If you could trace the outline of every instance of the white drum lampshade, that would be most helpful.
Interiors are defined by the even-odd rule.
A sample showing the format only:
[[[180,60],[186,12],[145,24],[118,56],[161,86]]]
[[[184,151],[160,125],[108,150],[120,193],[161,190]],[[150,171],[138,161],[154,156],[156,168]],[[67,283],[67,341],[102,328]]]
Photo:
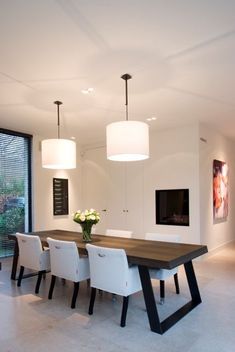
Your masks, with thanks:
[[[74,141],[65,139],[48,139],[42,141],[41,147],[42,151],[42,167],[52,169],[71,169],[76,168],[76,144]]]
[[[59,108],[62,103],[61,101],[55,101],[54,103],[57,107],[57,126],[58,130],[57,133],[58,139],[51,139],[43,140],[41,144],[42,162],[42,167],[50,169],[71,169],[76,168],[76,143],[69,139],[60,139],[60,121]]]
[[[107,157],[107,159],[115,161],[134,161],[143,160],[149,158],[149,127],[146,123],[138,121],[131,121],[122,121],[116,122],[109,124],[106,128]]]
[[[145,159],[149,158],[149,127],[146,123],[139,121],[129,121],[128,116],[128,80],[132,78],[131,74],[125,73],[121,77],[125,82],[125,96],[126,116],[126,120],[112,123],[106,127],[106,137],[107,159],[115,161],[122,161],[126,162],[131,161],[145,160]]]

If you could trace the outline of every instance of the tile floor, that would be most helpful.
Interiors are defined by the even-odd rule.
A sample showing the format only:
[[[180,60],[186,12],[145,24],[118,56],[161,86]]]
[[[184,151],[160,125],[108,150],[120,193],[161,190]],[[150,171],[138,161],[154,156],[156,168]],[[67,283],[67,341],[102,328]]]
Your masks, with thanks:
[[[89,290],[85,281],[81,286],[75,311],[70,309],[70,302],[72,291],[72,285],[68,281],[64,287],[59,280],[55,287],[53,300],[47,301],[50,276],[42,283],[39,296],[34,294],[35,283],[36,277],[22,280],[22,288],[17,288],[16,282],[10,280],[11,258],[2,259],[2,271],[0,271],[0,352],[23,352],[62,351],[66,352],[99,351],[106,352],[127,351],[149,351],[174,352],[178,351],[195,352],[231,352],[235,350],[235,242],[214,255],[194,262],[194,266],[203,302],[162,336],[150,331],[142,293],[134,295],[131,300],[125,328],[120,328],[119,324],[121,309],[121,298],[113,303],[111,295],[104,293],[97,297],[93,316],[88,316]],[[166,286],[166,303],[162,306],[158,305],[159,312],[161,319],[181,305],[189,299],[189,294],[183,268],[181,268],[179,274],[181,294],[177,296],[174,292],[173,280],[168,280]],[[156,281],[155,286],[156,297],[158,301],[158,284]]]

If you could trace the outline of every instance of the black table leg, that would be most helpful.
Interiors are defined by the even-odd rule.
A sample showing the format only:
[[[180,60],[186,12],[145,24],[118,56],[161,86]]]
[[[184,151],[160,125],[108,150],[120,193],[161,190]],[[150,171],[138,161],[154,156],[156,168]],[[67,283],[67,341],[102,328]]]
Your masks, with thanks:
[[[184,264],[185,270],[186,275],[190,291],[192,299],[192,303],[193,301],[196,305],[201,303],[201,299],[199,290],[193,266],[192,261],[191,261]]]
[[[149,268],[139,265],[139,272],[147,311],[150,327],[152,331],[157,333],[162,334],[166,331],[187,314],[199,304],[201,303],[201,299],[199,289],[197,283],[196,277],[194,271],[192,261],[188,261],[190,262],[184,263],[185,270],[190,292],[192,300],[187,303],[180,308],[164,320],[160,322],[154,297],[151,281],[148,269]]]
[[[151,330],[160,334],[162,334],[163,333],[160,322],[157,309],[153,291],[152,285],[148,268],[144,266],[139,265],[138,267],[142,286],[145,303],[148,317]]]

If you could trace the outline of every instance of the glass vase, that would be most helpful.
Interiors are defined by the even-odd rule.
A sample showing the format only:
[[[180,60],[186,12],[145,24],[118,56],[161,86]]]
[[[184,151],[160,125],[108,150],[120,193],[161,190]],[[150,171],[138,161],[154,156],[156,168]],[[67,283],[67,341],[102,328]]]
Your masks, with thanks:
[[[82,229],[83,241],[86,242],[91,242],[92,240],[92,236],[91,232],[93,224],[88,222],[84,222],[86,223],[80,224]]]

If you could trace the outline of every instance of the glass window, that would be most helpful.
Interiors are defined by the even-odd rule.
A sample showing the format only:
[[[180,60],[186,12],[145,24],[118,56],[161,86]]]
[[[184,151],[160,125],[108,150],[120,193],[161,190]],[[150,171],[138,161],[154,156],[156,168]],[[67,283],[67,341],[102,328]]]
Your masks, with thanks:
[[[13,249],[13,242],[8,240],[8,234],[18,232],[26,232],[31,231],[31,140],[32,136],[28,135],[6,130],[0,128],[0,257],[12,255]]]

